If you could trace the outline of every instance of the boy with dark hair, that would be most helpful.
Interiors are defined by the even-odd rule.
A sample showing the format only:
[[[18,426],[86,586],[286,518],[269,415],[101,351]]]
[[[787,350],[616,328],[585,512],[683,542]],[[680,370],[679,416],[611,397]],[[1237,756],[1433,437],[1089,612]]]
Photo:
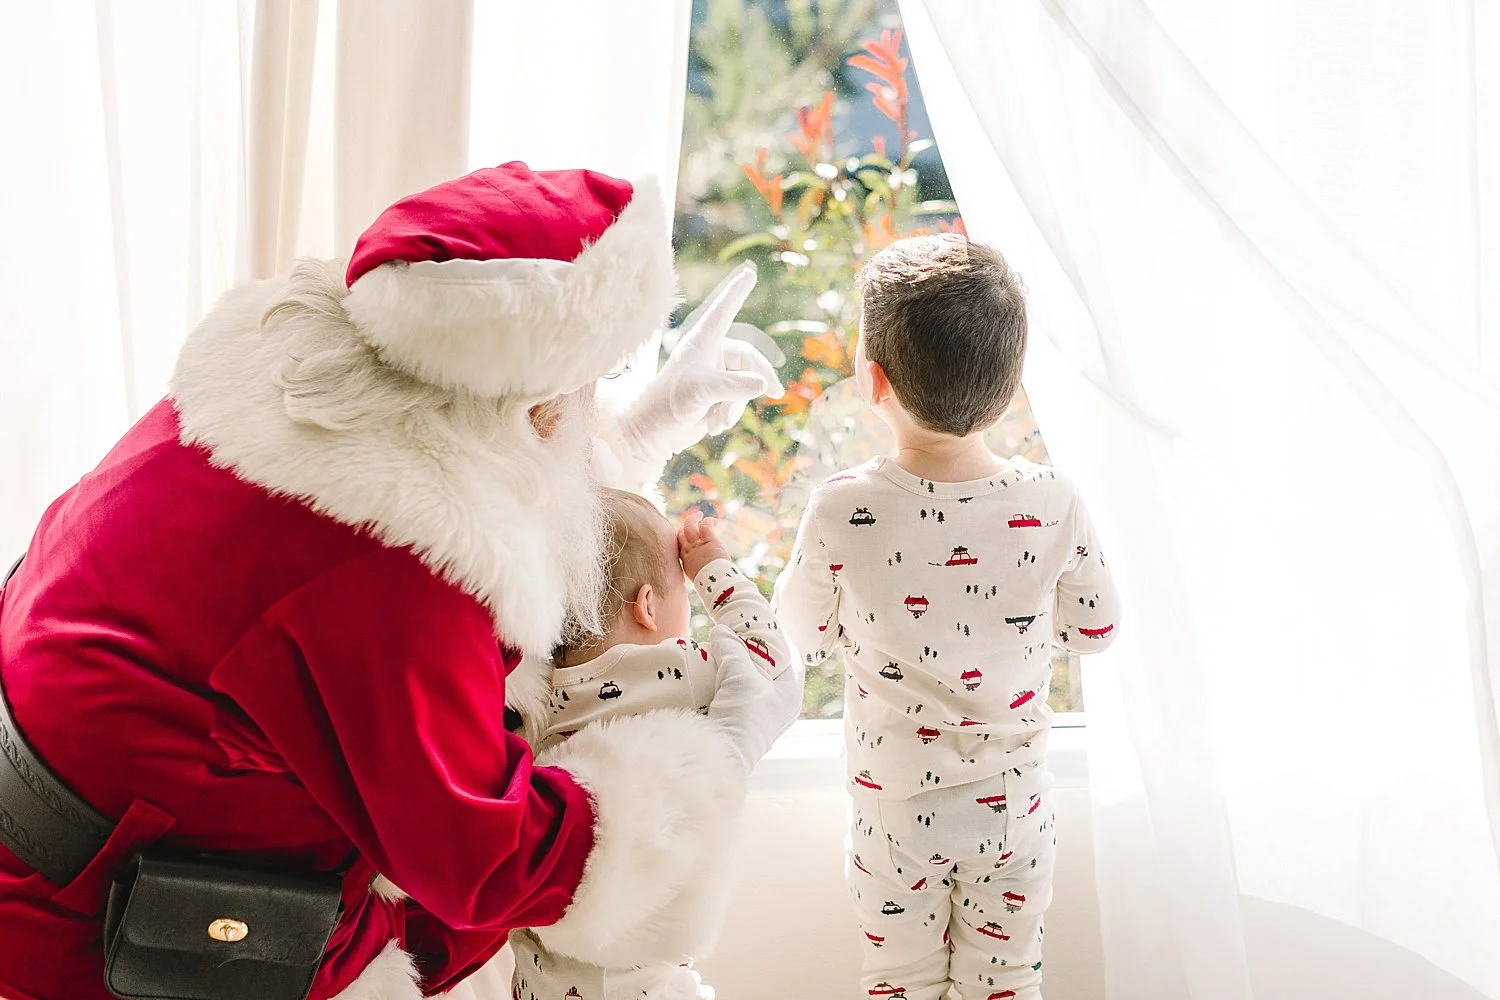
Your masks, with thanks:
[[[1026,303],[1019,279],[996,251],[954,235],[901,240],[869,259],[861,271],[862,315],[855,376],[862,396],[895,435],[896,453],[827,479],[811,496],[788,567],[776,584],[777,615],[792,642],[812,663],[841,646],[846,666],[845,728],[853,817],[849,878],[864,942],[865,993],[938,1000],[956,985],[961,1000],[1040,1000],[1042,914],[1050,901],[1055,838],[1044,750],[1051,716],[1047,701],[1052,643],[1086,654],[1106,648],[1115,636],[1119,600],[1077,489],[1054,469],[990,453],[982,434],[1002,416],[1018,388],[1026,344]]]

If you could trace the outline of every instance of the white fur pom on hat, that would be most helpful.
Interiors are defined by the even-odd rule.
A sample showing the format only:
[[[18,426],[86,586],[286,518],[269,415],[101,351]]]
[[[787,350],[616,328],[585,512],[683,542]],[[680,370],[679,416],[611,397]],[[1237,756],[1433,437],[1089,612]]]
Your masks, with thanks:
[[[588,170],[534,171],[519,161],[484,169],[405,198],[388,208],[358,240],[346,274],[349,291],[343,307],[363,338],[392,366],[427,382],[490,396],[550,396],[579,388],[606,374],[665,321],[677,300],[669,228],[661,195],[654,182],[631,183]]]

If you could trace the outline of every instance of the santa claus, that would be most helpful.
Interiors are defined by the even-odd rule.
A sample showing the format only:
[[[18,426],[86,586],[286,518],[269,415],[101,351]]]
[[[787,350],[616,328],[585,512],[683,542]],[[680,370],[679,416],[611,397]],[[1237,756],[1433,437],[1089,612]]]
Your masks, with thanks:
[[[284,874],[337,873],[338,918],[310,973],[312,1000],[397,1000],[444,992],[492,957],[513,927],[532,927],[550,950],[614,968],[670,960],[693,948],[717,903],[716,876],[749,770],[799,711],[801,673],[770,682],[731,647],[709,715],[660,713],[587,728],[539,758],[516,730],[542,691],[535,673],[569,618],[590,625],[601,581],[596,482],[638,485],[655,479],[669,454],[733,423],[747,400],[777,387],[770,363],[726,332],[755,275],[738,271],[693,315],[666,366],[623,413],[597,414],[592,389],[661,324],[676,300],[667,217],[658,191],[587,171],[540,172],[512,162],[399,201],[363,235],[348,262],[302,261],[290,276],[231,290],[185,342],[168,398],[144,416],[93,471],[50,507],[0,600],[0,684],[10,711],[0,736],[0,995],[10,1000],[106,1000],[105,900],[130,859],[164,848],[263,863]],[[192,893],[164,914],[135,899],[109,941],[136,963],[109,984],[127,994],[206,950],[249,971],[302,960],[274,908],[262,921],[216,910],[198,927]]]

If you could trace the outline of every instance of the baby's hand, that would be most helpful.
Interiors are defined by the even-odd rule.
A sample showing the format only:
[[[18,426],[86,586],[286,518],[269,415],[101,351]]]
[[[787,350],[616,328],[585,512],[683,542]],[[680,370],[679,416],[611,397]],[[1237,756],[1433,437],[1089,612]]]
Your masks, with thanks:
[[[712,518],[704,518],[701,512],[695,510],[688,514],[678,531],[679,554],[685,573],[690,579],[695,578],[701,570],[716,559],[729,559],[729,553],[717,537],[714,530],[717,522]]]

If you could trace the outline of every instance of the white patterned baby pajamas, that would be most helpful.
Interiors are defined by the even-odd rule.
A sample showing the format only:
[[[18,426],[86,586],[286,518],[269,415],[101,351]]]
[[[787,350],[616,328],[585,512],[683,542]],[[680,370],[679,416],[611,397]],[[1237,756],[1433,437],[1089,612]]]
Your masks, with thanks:
[[[1055,833],[1044,747],[1052,715],[1047,703],[1052,644],[1083,653],[1102,651],[1115,638],[1118,597],[1078,491],[1056,470],[1015,457],[995,476],[965,484],[924,481],[882,458],[828,479],[811,497],[789,565],[776,584],[776,612],[792,643],[813,665],[840,647],[846,667],[845,736],[854,817],[848,876],[864,941],[864,994],[873,997],[938,1000],[955,984],[963,1000],[1039,1000],[1043,912],[1050,902]]]
[[[685,637],[653,645],[615,645],[594,659],[575,667],[554,667],[550,720],[538,748],[551,747],[592,722],[664,709],[688,709],[706,713],[715,690],[719,666],[706,648]],[[714,990],[701,984],[686,953],[680,965],[612,970],[548,952],[532,932],[518,929],[509,938],[516,962],[511,994],[515,1000],[712,1000]],[[753,583],[726,560],[715,560],[700,571],[693,584],[714,622],[735,630],[764,674],[773,678],[786,669],[794,655],[767,602]]]

